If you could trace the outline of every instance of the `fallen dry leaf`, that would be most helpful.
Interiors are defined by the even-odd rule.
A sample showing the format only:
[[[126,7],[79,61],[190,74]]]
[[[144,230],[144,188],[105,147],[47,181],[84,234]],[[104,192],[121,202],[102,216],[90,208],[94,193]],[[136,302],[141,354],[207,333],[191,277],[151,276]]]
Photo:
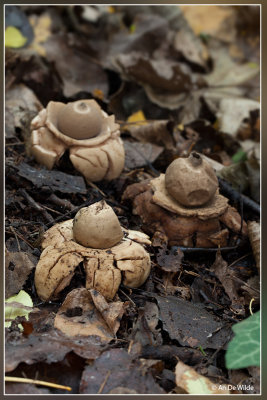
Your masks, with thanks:
[[[188,94],[192,90],[199,89],[206,86],[205,80],[196,74],[193,74],[188,66],[179,62],[166,59],[153,59],[139,52],[132,52],[128,54],[121,54],[116,57],[116,68],[126,80],[132,80],[143,86],[150,100],[163,107],[176,108],[177,108],[177,105],[170,107],[170,102],[167,101],[168,97],[173,98],[177,101],[177,99]]]
[[[63,33],[51,35],[49,38],[43,45],[48,60],[54,63],[63,81],[63,91],[65,96],[69,97],[73,96],[79,92],[85,92],[92,93],[96,90],[101,90],[101,91],[106,99],[108,92],[107,74],[99,64],[98,62],[94,61],[88,50],[83,52],[75,48],[75,42],[79,45],[79,38],[74,36],[70,38]]]
[[[244,98],[234,98],[223,98],[219,103],[217,115],[219,126],[221,131],[234,135],[236,135],[241,124],[244,119],[249,117],[251,111],[258,110],[260,109],[260,103],[256,101],[250,99]]]
[[[75,176],[59,171],[51,170],[53,171],[48,170],[44,168],[37,169],[23,162],[16,166],[13,165],[17,170],[18,175],[28,180],[34,184],[38,188],[47,186],[52,190],[57,190],[63,193],[77,193],[86,194],[86,186],[83,177],[79,176]]]
[[[99,393],[104,394],[110,393],[110,391],[116,388],[121,387],[136,391],[139,394],[165,394],[164,390],[155,382],[150,372],[143,374],[140,361],[134,359],[132,355],[128,354],[126,349],[119,348],[115,349],[112,349],[102,353],[100,357],[98,357],[92,365],[88,365],[86,366],[82,375],[80,389],[80,394],[95,394]]]
[[[174,141],[172,135],[173,126],[173,122],[169,120],[159,120],[157,121],[145,121],[140,124],[136,123],[137,124],[132,124],[126,123],[122,127],[122,129],[128,131],[132,137],[138,140],[143,143],[147,143],[156,144],[160,146],[164,146],[168,150],[174,149]]]
[[[196,35],[198,35],[202,33],[206,35],[211,35],[221,40],[225,41],[230,42],[234,40],[236,34],[235,25],[235,15],[234,11],[231,7],[227,7],[219,5],[202,5],[200,6],[196,5],[192,6],[184,5],[180,5],[181,9],[183,12],[185,19],[186,19]]]
[[[141,167],[154,162],[163,151],[163,147],[150,143],[131,142],[124,139],[125,159],[125,168],[132,169]]]
[[[156,329],[159,321],[159,312],[158,308],[156,304],[151,302],[146,302],[143,308],[138,310],[138,315],[137,319],[133,324],[133,326],[129,338],[135,342],[140,343],[143,347],[147,345],[162,345],[162,337],[160,331],[160,329]]]
[[[6,251],[5,254],[5,298],[8,298],[13,295],[19,292],[22,288],[27,278],[31,271],[35,266],[32,260],[32,257],[25,252],[12,252]]]
[[[45,58],[40,56],[39,54],[28,49],[20,49],[20,52],[16,52],[11,50],[6,50],[6,56],[5,58],[7,73],[6,77],[7,81],[7,85],[22,83],[34,91],[34,93],[42,104],[44,106],[52,99],[56,102],[62,95],[62,80],[54,64]]]
[[[101,338],[101,342],[107,343],[113,339],[120,324],[119,322],[124,310],[122,302],[108,304],[102,295],[95,290],[89,291],[84,288],[79,288],[71,291],[66,297],[55,318],[54,326],[66,335],[71,337],[78,336],[78,335],[87,337],[94,336]]]
[[[161,269],[167,272],[178,272],[181,268],[181,263],[184,255],[182,251],[178,248],[178,250],[168,250],[166,244],[164,247],[159,249],[157,256],[157,262]]]
[[[163,324],[163,329],[168,332],[170,338],[178,341],[180,345],[195,348],[202,346],[203,349],[210,348],[216,349],[225,345],[231,332],[231,328],[226,325],[204,309],[188,301],[183,300],[174,296],[167,296],[165,297],[155,296],[159,305],[160,315],[160,319]]]
[[[222,257],[220,251],[217,251],[216,256],[215,262],[211,266],[210,270],[215,273],[216,277],[219,279],[223,286],[225,291],[229,297],[232,303],[232,307],[236,310],[237,313],[243,315],[245,314],[244,305],[244,298],[239,296],[238,291],[241,285],[234,278],[234,271],[228,268],[228,264]]]
[[[214,383],[209,379],[203,376],[198,373],[191,367],[185,364],[181,360],[177,364],[175,369],[176,381],[177,386],[182,388],[189,394],[205,395],[226,394],[230,394],[229,390],[225,388],[223,384],[221,388],[219,383]]]
[[[89,291],[91,295],[94,304],[96,308],[101,314],[104,320],[110,329],[114,336],[116,334],[120,326],[120,321],[124,313],[126,306],[126,304],[120,301],[112,302],[108,303],[103,296],[99,292],[94,289],[90,289]]]
[[[21,334],[19,337],[13,340],[6,334],[5,371],[8,372],[13,371],[20,363],[33,364],[39,362],[44,362],[48,364],[57,362],[63,360],[66,354],[73,351],[80,356],[85,358],[92,359],[96,358],[101,353],[101,342],[99,337],[85,337],[79,336],[71,338],[68,337],[57,330],[50,329],[46,331],[38,333],[33,332],[28,336],[26,337]]]
[[[16,137],[16,129],[20,129],[25,137],[29,134],[29,128],[31,120],[35,115],[37,113],[42,109],[42,105],[38,99],[35,95],[33,91],[23,84],[19,84],[17,85],[13,85],[8,91],[5,98],[5,136],[7,139]]]
[[[30,16],[29,21],[33,28],[34,34],[34,38],[30,46],[33,50],[37,51],[41,56],[46,56],[46,52],[44,47],[43,46],[43,45],[52,34],[51,30],[52,26],[52,21],[50,16],[49,13],[44,13],[39,17],[37,17],[37,15]]]

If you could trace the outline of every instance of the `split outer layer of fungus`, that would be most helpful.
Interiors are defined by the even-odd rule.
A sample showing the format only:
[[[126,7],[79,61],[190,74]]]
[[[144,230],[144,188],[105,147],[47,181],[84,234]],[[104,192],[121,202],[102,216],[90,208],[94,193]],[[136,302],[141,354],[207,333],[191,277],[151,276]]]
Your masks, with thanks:
[[[121,282],[126,286],[134,288],[143,285],[150,273],[151,265],[149,253],[144,249],[144,244],[151,244],[148,236],[140,232],[122,229],[114,212],[103,200],[79,211],[73,220],[68,220],[62,223],[57,224],[45,232],[42,243],[43,250],[35,272],[35,284],[37,292],[40,298],[45,301],[58,297],[58,295],[70,282],[78,265],[82,262],[86,276],[86,289],[97,289],[104,297],[110,300],[114,298]],[[103,241],[102,234],[106,227],[110,240]]]
[[[108,116],[100,107],[95,100],[80,100],[66,104],[59,102],[50,101],[45,109],[41,110],[31,123],[31,128],[30,149],[31,153],[39,163],[50,169],[57,163],[67,149],[69,149],[69,156],[73,165],[86,179],[89,182],[99,181],[103,179],[111,180],[119,176],[124,166],[125,155],[123,143],[120,137],[119,125],[115,123],[114,115]]]
[[[193,152],[188,158],[179,158],[173,161],[166,170],[166,174],[162,174],[157,178],[129,185],[122,196],[123,200],[131,200],[133,205],[133,213],[140,216],[143,224],[143,231],[153,235],[154,240],[166,237],[170,246],[203,247],[222,247],[228,245],[229,229],[237,234],[247,234],[247,228],[246,223],[241,221],[241,217],[235,208],[229,206],[228,199],[219,194],[218,181],[212,166],[197,153]]]

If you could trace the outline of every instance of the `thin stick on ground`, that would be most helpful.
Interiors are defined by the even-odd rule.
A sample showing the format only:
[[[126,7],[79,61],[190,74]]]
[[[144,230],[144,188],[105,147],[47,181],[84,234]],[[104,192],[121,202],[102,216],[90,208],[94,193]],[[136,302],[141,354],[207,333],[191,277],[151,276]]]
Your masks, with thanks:
[[[58,389],[63,389],[69,391],[73,390],[72,389],[71,387],[57,384],[49,382],[38,380],[26,378],[9,376],[5,376],[5,382],[25,383],[26,383],[45,386]]]

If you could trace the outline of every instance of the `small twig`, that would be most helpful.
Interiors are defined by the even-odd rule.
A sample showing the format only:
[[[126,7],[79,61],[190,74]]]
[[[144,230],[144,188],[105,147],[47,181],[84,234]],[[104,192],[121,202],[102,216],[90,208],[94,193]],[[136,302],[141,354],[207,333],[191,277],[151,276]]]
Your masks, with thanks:
[[[111,373],[110,369],[107,374],[106,375],[106,376],[99,389],[97,394],[103,393],[101,392],[103,391],[105,384],[106,386],[106,383]]]
[[[44,205],[42,205],[42,207],[50,211],[59,215],[62,215],[62,213],[58,211]]]
[[[130,353],[134,342],[132,339],[129,344],[128,351],[127,351],[129,355]]]
[[[260,205],[253,200],[243,194],[241,194],[236,190],[227,182],[221,178],[219,176],[218,178],[220,187],[222,191],[224,191],[227,197],[232,199],[233,200],[237,199],[241,197],[243,202],[243,206],[248,208],[255,213],[259,215],[260,215]]]
[[[238,262],[245,258],[249,255],[252,254],[250,253],[252,252],[248,253],[239,258],[229,265],[228,264],[228,268],[232,267],[234,265]]]
[[[79,211],[80,209],[88,205],[91,201],[92,200],[87,200],[87,201],[78,206],[62,215],[54,219],[53,222],[48,223],[47,226],[48,228],[52,226],[56,223],[62,220],[67,217],[72,215]]]
[[[25,189],[21,189],[21,187],[18,191],[18,193],[22,195],[28,203],[31,206],[37,211],[41,212],[45,218],[48,222],[53,223],[54,221],[53,217],[41,206],[27,193]]]
[[[90,186],[98,191],[102,196],[106,198],[107,196],[102,190],[97,187],[97,185],[96,185],[92,182],[87,182]]]
[[[216,305],[217,307],[222,309],[225,307],[209,299],[208,296],[206,296],[204,292],[200,289],[199,293],[200,293],[206,302]]]
[[[209,248],[201,247],[190,247],[176,246],[172,246],[172,249],[176,250],[179,249],[183,252],[217,252],[218,250],[223,251],[227,251],[236,250],[238,246],[226,247]]]
[[[53,388],[62,389],[69,391],[73,390],[72,389],[71,387],[52,383],[44,381],[26,378],[9,376],[5,376],[5,381],[7,382],[26,383],[34,384],[39,385],[45,386]]]
[[[35,247],[28,242],[23,236],[16,232],[16,235],[28,245],[33,249],[35,249]],[[5,232],[14,234],[11,230],[11,232],[7,230],[5,230]]]
[[[7,144],[6,143],[5,147],[9,147],[19,145],[23,145],[26,143],[22,142],[15,142]]]
[[[125,297],[136,307],[136,305],[134,301],[121,289],[119,289],[120,293],[121,291]]]
[[[231,275],[231,279],[233,279],[237,281],[242,284],[242,285],[247,287],[253,291],[259,294],[260,294],[260,291],[257,289],[252,287],[245,282],[241,279],[235,276],[236,275]]]
[[[20,243],[19,243],[17,234],[14,228],[12,227],[14,226],[10,226],[10,229],[13,233],[15,237],[17,244],[19,253],[21,250]]]
[[[57,196],[53,193],[48,197],[48,200],[57,205],[61,207],[66,208],[72,211],[75,207],[70,201],[66,199],[62,199]]]
[[[244,218],[243,207],[243,198],[244,197],[240,196],[240,210],[241,222],[240,226],[239,235],[243,234],[242,233],[243,227]]]

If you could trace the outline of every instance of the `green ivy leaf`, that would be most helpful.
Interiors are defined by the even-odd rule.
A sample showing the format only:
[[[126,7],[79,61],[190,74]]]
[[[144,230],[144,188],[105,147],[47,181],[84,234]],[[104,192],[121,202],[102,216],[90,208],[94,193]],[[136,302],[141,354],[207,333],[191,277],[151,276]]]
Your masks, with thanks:
[[[16,28],[13,26],[8,26],[5,31],[5,47],[18,48],[23,47],[27,41],[27,38],[23,36],[21,32]]]
[[[237,151],[232,157],[232,161],[235,163],[236,163],[247,160],[247,153],[243,150],[241,149]]]
[[[27,320],[28,318],[28,314],[33,310],[29,309],[33,307],[33,303],[31,298],[28,293],[27,293],[23,290],[22,290],[16,295],[12,296],[5,301],[7,303],[11,303],[10,306],[8,305],[5,306],[5,320],[13,320],[18,316],[25,316]],[[11,321],[6,321],[5,323],[5,327],[9,327],[11,325]],[[22,307],[16,307],[15,303],[17,303],[22,306]],[[24,305],[25,308],[23,308]]]
[[[226,365],[227,369],[236,369],[245,368],[251,366],[260,366],[260,311],[257,312],[241,322],[237,323],[232,328],[235,334],[234,338],[229,342],[225,357]]]

